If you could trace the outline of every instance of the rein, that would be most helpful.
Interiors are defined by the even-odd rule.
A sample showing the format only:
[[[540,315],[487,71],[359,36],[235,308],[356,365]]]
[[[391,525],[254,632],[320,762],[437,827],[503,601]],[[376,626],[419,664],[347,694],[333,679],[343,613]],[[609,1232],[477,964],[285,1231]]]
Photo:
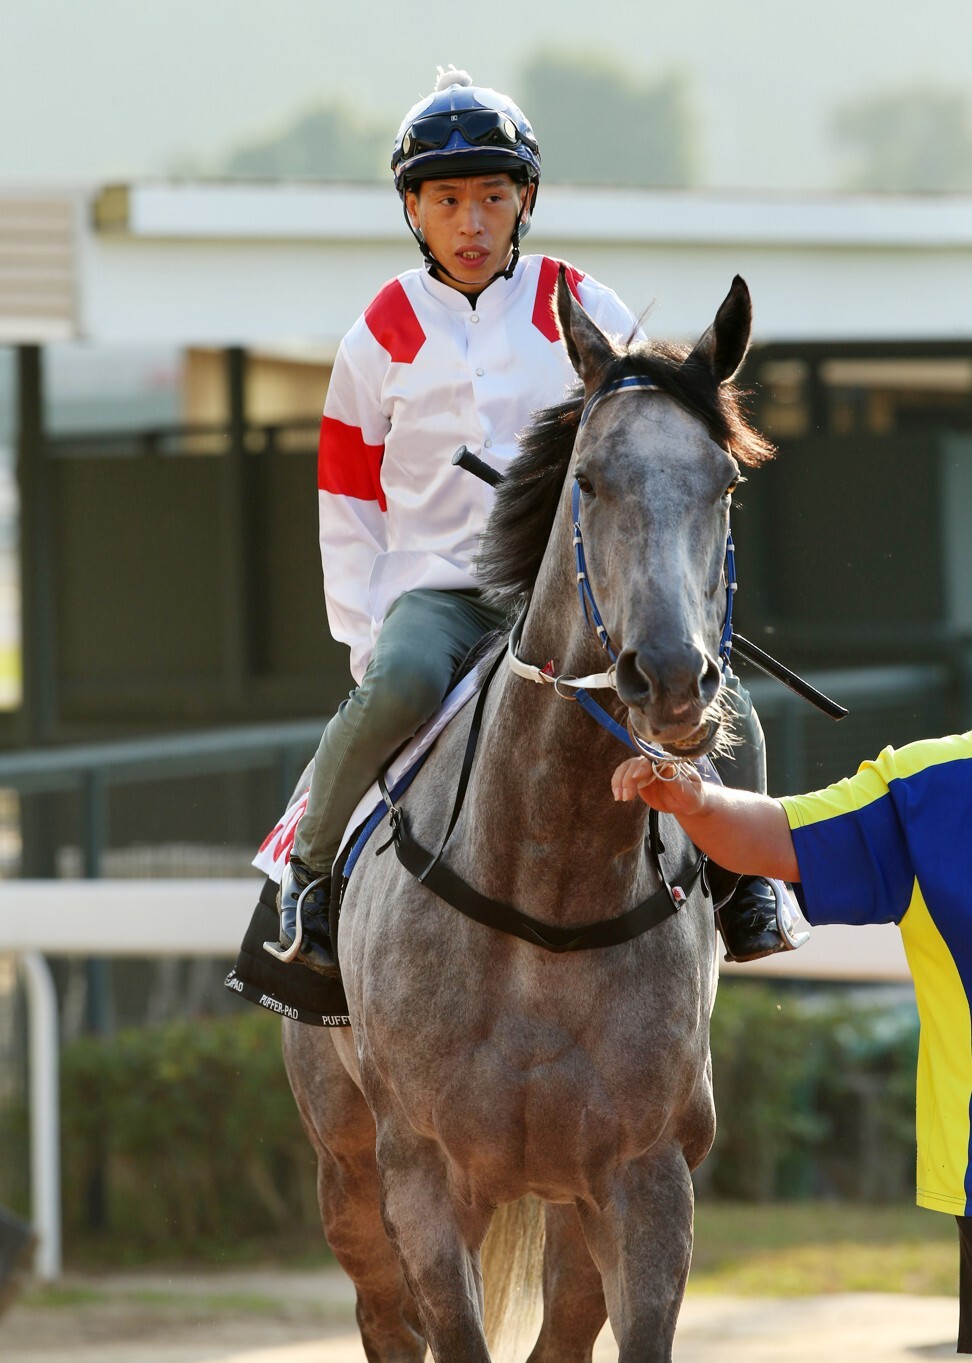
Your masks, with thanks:
[[[660,861],[664,848],[660,838],[657,811],[650,809],[647,847],[661,885],[656,892],[630,910],[615,917],[581,925],[562,926],[535,919],[513,907],[483,895],[442,863],[442,857],[460,817],[474,761],[489,687],[504,656],[511,671],[522,679],[553,686],[559,698],[574,700],[617,740],[652,760],[658,780],[675,780],[679,760],[658,746],[646,742],[617,722],[589,693],[595,689],[616,689],[616,655],[588,579],[580,517],[580,486],[575,480],[572,495],[573,540],[579,602],[586,621],[611,659],[607,671],[583,677],[556,675],[552,661],[542,669],[523,661],[517,654],[530,600],[512,627],[505,652],[498,653],[484,678],[473,715],[450,819],[437,853],[430,853],[412,836],[402,811],[380,776],[379,785],[388,813],[392,835],[377,851],[378,856],[394,846],[398,860],[410,874],[462,914],[486,926],[520,938],[555,953],[613,946],[641,935],[674,914],[687,899],[698,879],[706,895],[705,856],[684,862],[670,881]],[[848,712],[733,631],[732,606],[737,586],[733,537],[728,529],[725,559],[726,605],[718,650],[724,677],[734,641],[741,654],[837,719]],[[604,386],[592,395],[581,412],[578,433],[601,402],[615,393],[660,391],[657,384],[629,375]],[[452,462],[495,486],[503,477],[461,445]],[[700,759],[714,776],[718,778],[708,759]]]
[[[394,845],[399,862],[419,881],[461,913],[485,925],[519,937],[554,952],[606,947],[636,938],[673,914],[685,902],[697,879],[704,881],[705,856],[700,855],[680,868],[675,882],[667,879],[659,857],[664,849],[659,836],[657,811],[649,811],[648,849],[661,886],[650,897],[621,915],[585,925],[564,927],[533,918],[517,909],[482,895],[442,863],[441,859],[461,813],[475,756],[488,689],[505,654],[498,652],[483,681],[471,723],[450,820],[437,852],[432,855],[411,835],[400,807],[396,805],[382,777],[378,781],[390,818],[391,836],[377,854]],[[579,601],[587,623],[596,633],[612,664],[606,672],[580,678],[554,675],[552,663],[543,670],[522,662],[516,653],[529,605],[528,600],[511,632],[505,656],[512,671],[520,677],[554,686],[559,697],[576,700],[598,723],[621,742],[652,759],[664,779],[675,779],[675,764],[669,754],[637,737],[620,725],[589,694],[590,689],[616,689],[615,653],[588,581],[580,521],[580,489],[575,480],[572,497],[573,540]],[[616,391],[657,391],[657,385],[628,376],[595,393],[582,412],[578,429],[582,428],[598,403]],[[496,473],[482,474],[475,458],[462,446],[453,461],[493,483]],[[730,571],[723,639],[731,639],[731,608],[735,573]]]

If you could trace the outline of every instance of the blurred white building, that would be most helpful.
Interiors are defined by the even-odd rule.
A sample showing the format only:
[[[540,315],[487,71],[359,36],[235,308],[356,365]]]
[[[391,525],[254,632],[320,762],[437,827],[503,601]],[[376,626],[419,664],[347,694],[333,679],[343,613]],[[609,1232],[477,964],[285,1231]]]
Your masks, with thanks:
[[[63,192],[0,190],[0,343],[82,340],[99,344],[240,345],[311,345],[330,351],[381,282],[419,261],[394,194],[385,186],[148,183]],[[544,186],[528,248],[563,257],[615,288],[636,312],[655,304],[647,326],[665,335],[693,335],[706,324],[735,272],[745,275],[755,298],[757,343],[785,341],[944,339],[969,337],[972,290],[972,198],[960,196],[889,196],[753,195],[596,189]]]

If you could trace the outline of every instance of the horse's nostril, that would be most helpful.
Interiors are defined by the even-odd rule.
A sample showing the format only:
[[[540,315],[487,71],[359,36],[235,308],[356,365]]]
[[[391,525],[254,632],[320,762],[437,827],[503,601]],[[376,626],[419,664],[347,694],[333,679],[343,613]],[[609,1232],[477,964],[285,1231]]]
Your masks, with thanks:
[[[707,653],[691,644],[661,655],[657,650],[626,648],[618,657],[616,669],[619,696],[627,705],[645,708],[651,705],[663,705],[670,719],[679,720],[699,705],[706,706],[714,699],[721,682],[719,664]]]
[[[714,698],[721,684],[721,669],[717,661],[707,654],[700,681],[700,696],[707,704]]]
[[[656,679],[645,670],[645,665],[633,649],[623,649],[617,660],[616,671],[619,697],[627,704],[646,705],[652,698]]]

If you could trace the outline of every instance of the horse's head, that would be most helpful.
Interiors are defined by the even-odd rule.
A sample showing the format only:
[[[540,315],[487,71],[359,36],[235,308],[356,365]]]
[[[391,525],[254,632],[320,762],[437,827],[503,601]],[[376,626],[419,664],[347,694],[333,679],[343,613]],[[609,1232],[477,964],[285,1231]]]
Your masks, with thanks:
[[[562,272],[557,293],[558,320],[570,358],[584,386],[584,409],[578,425],[567,485],[579,488],[578,515],[588,583],[615,653],[617,693],[628,709],[630,726],[638,736],[683,756],[696,756],[715,747],[726,717],[721,688],[720,642],[727,606],[725,567],[730,501],[740,475],[740,462],[753,463],[769,456],[769,447],[740,417],[731,380],[745,356],[751,331],[751,295],[738,275],[711,325],[691,351],[636,345],[621,351],[604,336],[570,292]]]

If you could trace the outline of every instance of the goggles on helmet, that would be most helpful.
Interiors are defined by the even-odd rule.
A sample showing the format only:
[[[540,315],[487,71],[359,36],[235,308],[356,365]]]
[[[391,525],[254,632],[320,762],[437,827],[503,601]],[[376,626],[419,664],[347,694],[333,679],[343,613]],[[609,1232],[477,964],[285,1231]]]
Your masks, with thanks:
[[[406,131],[401,141],[401,160],[406,161],[421,154],[443,148],[457,130],[468,145],[510,148],[522,143],[538,154],[538,143],[522,133],[510,117],[501,111],[487,108],[471,109],[433,114],[415,120]]]

